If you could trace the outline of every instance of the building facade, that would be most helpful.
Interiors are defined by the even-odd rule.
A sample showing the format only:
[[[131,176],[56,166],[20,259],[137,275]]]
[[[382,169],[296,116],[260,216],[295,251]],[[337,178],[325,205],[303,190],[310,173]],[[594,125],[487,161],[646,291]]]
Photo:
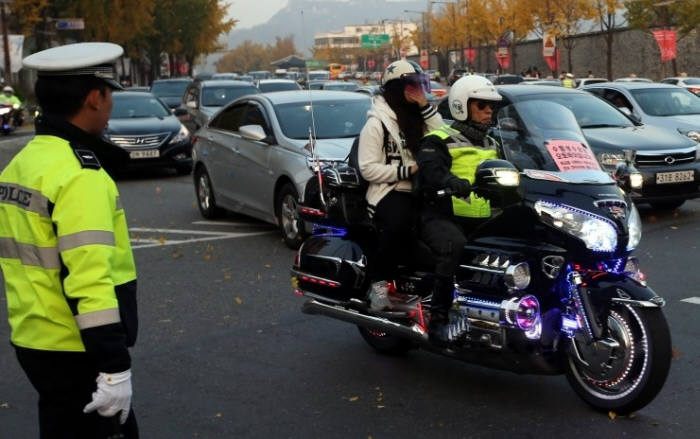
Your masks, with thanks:
[[[314,35],[314,45],[315,49],[325,48],[340,49],[345,49],[349,50],[362,48],[362,35],[373,35],[384,34],[389,35],[390,40],[387,48],[402,52],[401,54],[397,53],[398,56],[414,56],[419,54],[418,49],[413,42],[411,37],[417,30],[417,26],[414,22],[399,20],[381,20],[381,22],[376,24],[350,25],[346,25],[342,31],[338,31],[322,33],[318,33]],[[397,48],[399,40],[401,43],[401,49]]]

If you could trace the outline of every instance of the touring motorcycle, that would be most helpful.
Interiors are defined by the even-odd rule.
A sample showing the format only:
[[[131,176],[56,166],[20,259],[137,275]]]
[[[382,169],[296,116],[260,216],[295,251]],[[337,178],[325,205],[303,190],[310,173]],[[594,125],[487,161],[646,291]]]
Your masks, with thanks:
[[[625,414],[643,408],[660,392],[668,374],[671,357],[670,332],[662,310],[665,301],[650,288],[633,252],[640,242],[642,229],[640,217],[628,194],[641,184],[641,175],[634,170],[632,153],[611,175],[602,170],[586,141],[572,113],[562,105],[541,101],[526,101],[501,108],[490,137],[501,159],[483,162],[477,170],[473,190],[491,202],[492,216],[469,234],[454,280],[454,299],[449,322],[451,341],[447,346],[433,344],[428,335],[433,264],[429,248],[417,239],[390,284],[391,309],[377,312],[369,308],[367,270],[373,259],[376,231],[364,215],[362,180],[357,170],[346,162],[316,163],[317,175],[309,181],[298,213],[303,220],[314,224],[314,232],[297,251],[291,272],[294,293],[306,297],[302,312],[327,316],[357,325],[364,340],[379,352],[395,354],[420,348],[468,362],[523,374],[564,374],[577,394],[595,409]],[[449,196],[447,190],[435,195]]]

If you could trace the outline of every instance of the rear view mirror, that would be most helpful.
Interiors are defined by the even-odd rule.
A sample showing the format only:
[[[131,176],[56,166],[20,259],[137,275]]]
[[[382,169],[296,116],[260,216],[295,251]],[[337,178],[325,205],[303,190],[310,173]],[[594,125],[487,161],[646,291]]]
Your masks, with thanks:
[[[242,136],[247,139],[257,141],[264,141],[267,137],[267,136],[262,126],[258,125],[244,125],[239,128],[239,131]]]

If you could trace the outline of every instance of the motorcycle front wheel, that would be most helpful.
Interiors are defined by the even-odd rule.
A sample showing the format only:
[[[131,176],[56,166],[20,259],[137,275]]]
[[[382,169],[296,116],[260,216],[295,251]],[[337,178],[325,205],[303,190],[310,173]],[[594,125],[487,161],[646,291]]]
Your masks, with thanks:
[[[578,338],[571,339],[565,364],[567,379],[578,395],[597,410],[614,412],[621,415],[628,414],[642,408],[652,401],[662,388],[669,371],[671,359],[671,341],[669,329],[661,308],[640,308],[627,305],[622,306],[614,305],[610,310],[608,317],[608,329],[607,338],[615,342],[605,345],[587,345]]]

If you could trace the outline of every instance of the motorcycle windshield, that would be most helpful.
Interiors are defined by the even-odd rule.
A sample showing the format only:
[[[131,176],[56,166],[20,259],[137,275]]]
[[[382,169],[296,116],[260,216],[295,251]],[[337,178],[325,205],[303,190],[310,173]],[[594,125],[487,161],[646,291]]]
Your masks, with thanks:
[[[497,117],[497,130],[505,158],[531,178],[578,183],[592,183],[609,184],[613,181],[609,174],[602,170],[593,152],[589,146],[572,112],[561,104],[547,101],[533,100],[508,105],[499,111]]]

